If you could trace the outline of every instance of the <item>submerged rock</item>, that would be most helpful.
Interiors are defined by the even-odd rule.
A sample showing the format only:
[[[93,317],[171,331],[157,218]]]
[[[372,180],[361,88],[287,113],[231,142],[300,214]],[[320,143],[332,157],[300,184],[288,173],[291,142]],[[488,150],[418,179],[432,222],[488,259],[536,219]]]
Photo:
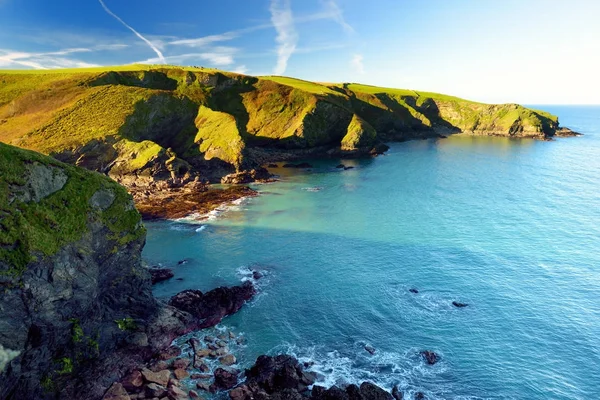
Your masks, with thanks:
[[[454,306],[458,308],[463,308],[468,306],[468,304],[466,303],[462,303],[457,301],[453,301],[452,304]]]
[[[439,361],[439,357],[435,352],[426,350],[427,351],[422,351],[421,354],[429,365],[433,365],[437,363]]]
[[[416,294],[420,293],[419,292],[418,289],[414,288],[410,288],[409,291],[410,292]]]
[[[403,400],[403,395],[400,391],[398,387],[398,385],[395,385],[392,390],[392,393],[391,393],[395,400]]]
[[[153,285],[160,282],[167,280],[175,276],[171,269],[163,268],[150,268],[151,282]]]
[[[375,354],[376,350],[375,348],[370,345],[366,345],[365,344],[364,349],[372,355]]]

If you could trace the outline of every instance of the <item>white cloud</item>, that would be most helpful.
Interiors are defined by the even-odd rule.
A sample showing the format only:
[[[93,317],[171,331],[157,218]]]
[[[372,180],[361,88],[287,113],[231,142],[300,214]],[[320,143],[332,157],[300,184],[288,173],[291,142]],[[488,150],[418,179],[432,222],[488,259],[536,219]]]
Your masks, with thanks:
[[[364,58],[363,55],[359,54],[354,54],[351,61],[351,65],[355,71],[359,73],[360,74],[365,74],[364,62]]]
[[[234,31],[221,34],[207,36],[198,38],[188,39],[181,39],[172,41],[167,44],[172,45],[181,45],[191,47],[203,47],[211,44],[217,42],[228,41],[240,36]]]
[[[236,67],[231,71],[233,72],[241,74],[248,74],[249,69],[245,66],[247,65],[240,65]]]
[[[211,66],[222,67],[233,65],[235,62],[234,56],[238,49],[232,47],[218,46],[209,49],[203,52],[189,53],[163,57],[166,62],[177,64],[180,63],[192,64],[197,65],[204,61],[210,63]],[[149,64],[153,64],[161,60],[157,58],[151,58],[138,63]]]
[[[123,25],[130,30],[139,38],[143,41],[155,52],[162,63],[166,63],[165,59],[161,51],[150,41],[126,23],[109,9],[102,0],[99,0],[100,4],[107,13],[113,17]]]
[[[66,49],[52,52],[42,53],[36,53],[18,52],[0,49],[0,67],[11,68],[18,68],[25,67],[37,69],[70,68],[80,68],[97,66],[97,64],[93,64],[74,59],[67,58],[62,56],[74,53],[88,52],[93,50],[89,49],[80,48],[78,49]]]
[[[349,24],[347,22],[344,17],[343,12],[335,0],[321,0],[322,3],[325,9],[325,13],[322,14],[323,17],[331,19],[339,24],[347,33],[351,34],[355,32],[353,27]]]
[[[277,63],[273,73],[276,75],[281,75],[285,73],[289,59],[294,52],[296,48],[298,40],[298,35],[295,28],[293,14],[291,8],[290,0],[271,0],[270,10],[271,14],[271,21],[277,32],[276,40],[278,44],[277,49]]]

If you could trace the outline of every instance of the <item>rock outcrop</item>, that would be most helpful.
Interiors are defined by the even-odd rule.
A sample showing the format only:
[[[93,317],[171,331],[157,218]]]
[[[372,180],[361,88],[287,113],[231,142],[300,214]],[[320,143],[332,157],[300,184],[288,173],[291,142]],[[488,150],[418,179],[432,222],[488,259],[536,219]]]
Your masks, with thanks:
[[[246,381],[230,391],[229,396],[231,400],[251,400],[255,399],[274,400],[295,399],[299,400],[311,398],[317,400],[392,400],[395,398],[390,393],[370,382],[363,382],[360,387],[352,384],[343,389],[336,386],[326,388],[315,384],[316,375],[310,372],[305,371],[302,365],[294,357],[287,355],[268,356],[264,355],[258,358],[253,366],[245,371]],[[403,396],[396,387],[395,393],[398,397]],[[313,390],[308,390],[311,385]]]
[[[219,288],[203,294],[195,293],[194,301],[183,302],[176,299],[189,298],[186,294],[176,295],[172,306],[161,303],[152,297],[150,271],[142,266],[141,255],[146,233],[131,196],[124,188],[105,176],[79,168],[33,152],[0,144],[0,323],[0,399],[99,399],[106,393],[106,399],[126,398],[129,385],[136,385],[143,379],[159,384],[165,380],[158,372],[142,370],[139,378],[134,376],[122,385],[113,383],[167,349],[174,338],[196,329],[216,324],[225,316],[237,311],[255,293],[251,284],[231,288]],[[179,389],[168,387],[175,395]]]

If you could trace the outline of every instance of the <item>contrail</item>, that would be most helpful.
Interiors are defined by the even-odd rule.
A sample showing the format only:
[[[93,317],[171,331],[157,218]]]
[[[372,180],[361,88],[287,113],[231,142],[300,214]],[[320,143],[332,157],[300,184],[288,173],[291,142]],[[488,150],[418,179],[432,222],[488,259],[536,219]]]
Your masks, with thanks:
[[[156,53],[163,64],[166,64],[166,61],[161,51],[151,42],[122,20],[122,19],[112,12],[105,4],[103,0],[99,0],[101,5],[106,12],[117,20],[123,25],[130,30],[139,38],[142,40]]]

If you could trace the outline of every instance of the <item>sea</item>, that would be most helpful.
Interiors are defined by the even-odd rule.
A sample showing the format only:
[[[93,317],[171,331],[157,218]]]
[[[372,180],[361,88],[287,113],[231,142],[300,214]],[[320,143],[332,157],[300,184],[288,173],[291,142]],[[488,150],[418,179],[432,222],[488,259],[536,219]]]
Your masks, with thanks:
[[[293,354],[318,376],[318,385],[329,386],[371,381],[389,390],[396,384],[409,400],[419,391],[430,399],[600,399],[600,106],[534,106],[558,115],[561,124],[585,135],[548,141],[455,135],[448,138],[391,143],[387,154],[371,159],[304,160],[314,165],[310,170],[272,169],[279,177],[278,182],[252,185],[261,195],[225,206],[201,218],[147,223],[148,237],[143,255],[147,263],[174,269],[175,277],[154,287],[155,295],[165,299],[184,289],[208,290],[253,279],[252,270],[260,271],[257,297],[236,314],[223,320],[216,330],[229,330],[246,340],[233,349],[240,370],[251,366],[260,354]],[[426,349],[440,355],[437,363],[429,366],[420,353]],[[365,350],[365,345],[374,347],[374,355]],[[466,307],[455,307],[452,302],[464,303]],[[340,162],[350,169],[335,168]]]

